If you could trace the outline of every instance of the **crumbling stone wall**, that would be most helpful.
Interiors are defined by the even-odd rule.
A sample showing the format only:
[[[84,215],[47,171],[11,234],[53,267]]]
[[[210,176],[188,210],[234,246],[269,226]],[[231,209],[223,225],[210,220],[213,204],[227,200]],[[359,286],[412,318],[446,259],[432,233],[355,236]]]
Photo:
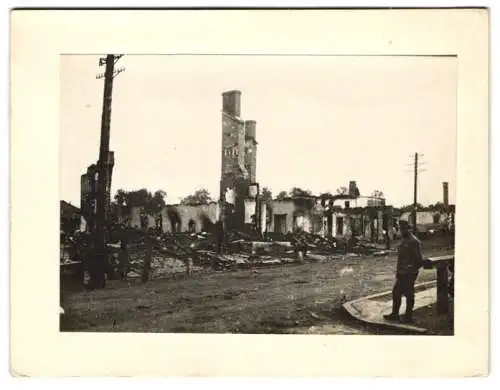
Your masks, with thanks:
[[[183,232],[188,232],[190,229],[190,223],[194,223],[194,232],[200,232],[204,230],[209,230],[210,227],[218,221],[219,215],[219,207],[218,203],[213,202],[206,205],[167,205],[162,211],[162,230],[166,233],[172,233],[174,229],[173,223],[178,222],[176,231]]]
[[[251,217],[256,215],[256,204],[255,200],[249,199],[245,199],[245,224],[250,224],[253,222]]]
[[[242,121],[241,116],[241,91],[234,90],[222,93],[222,139],[221,162],[220,199],[225,201],[225,194],[229,190],[234,192],[234,201],[229,204],[225,204],[223,209],[225,224],[228,229],[241,229],[247,222],[245,200],[248,196],[249,185],[256,182],[256,158],[255,121]]]
[[[385,238],[384,236],[383,227],[383,212],[382,210],[378,210],[377,213],[377,239],[379,242],[383,242]]]
[[[367,239],[381,242],[385,239],[383,231],[383,219],[385,214],[392,221],[391,212],[386,210],[380,210],[368,208],[359,208],[347,210],[343,209],[336,210],[331,212],[332,225],[331,230],[332,236],[337,237],[351,237],[352,235],[361,236]],[[305,202],[298,202],[292,199],[287,199],[283,200],[273,200],[271,204],[272,214],[270,218],[269,232],[278,233],[274,215],[286,215],[285,220],[286,232],[292,232],[296,227],[307,232],[324,236],[328,235],[328,217],[325,213],[325,208],[316,204],[312,207],[304,206]],[[340,220],[342,217],[342,228],[339,230],[337,225]],[[392,231],[389,231],[390,237],[392,237]],[[341,234],[337,233],[341,230]]]
[[[252,183],[256,183],[256,170],[257,152],[256,129],[256,122],[252,120],[248,120],[244,122],[245,132],[245,168],[248,174],[249,181]]]
[[[87,172],[81,176],[80,191],[80,208],[83,216],[87,222],[86,227],[87,231],[93,230],[96,217],[96,207],[98,176],[98,162],[87,167]],[[105,213],[109,216],[111,205],[111,190],[112,176],[114,164],[114,151],[108,151],[106,166],[107,170],[105,181]]]
[[[417,211],[417,225],[430,225],[434,224],[434,218],[437,218],[439,222],[437,223],[446,223],[448,217],[447,213],[436,211]],[[400,218],[408,221],[411,215],[411,212],[404,212]]]
[[[208,231],[220,218],[220,205],[215,201],[205,205],[168,205],[161,210],[161,225],[163,233],[184,232],[190,232],[190,227],[194,226],[194,232]],[[157,216],[153,215],[145,215],[140,207],[133,207],[127,219],[129,226],[138,229],[142,228],[141,220],[144,216],[147,218],[146,229],[157,227]],[[246,199],[245,202],[245,223],[252,223],[252,215],[255,215],[255,200]],[[265,211],[263,217],[265,221]]]
[[[270,232],[276,232],[275,220],[274,215],[281,215],[286,214],[286,223],[285,225],[286,229],[285,233],[293,231],[293,214],[295,210],[295,204],[290,200],[286,200],[280,201],[275,199],[272,203],[272,213],[270,216]]]
[[[245,167],[245,141],[244,122],[236,118],[231,117],[224,113],[223,112],[222,119],[222,180],[224,183],[226,177],[246,177],[247,173]]]
[[[351,230],[351,219],[347,213],[338,211],[336,211],[332,213],[332,235],[335,237],[347,237],[351,236],[352,231]],[[338,229],[337,222],[337,218],[342,218],[342,233],[341,235],[337,234]]]
[[[130,213],[130,219],[129,226],[135,228],[140,228],[141,226],[141,208],[139,207],[132,207]]]

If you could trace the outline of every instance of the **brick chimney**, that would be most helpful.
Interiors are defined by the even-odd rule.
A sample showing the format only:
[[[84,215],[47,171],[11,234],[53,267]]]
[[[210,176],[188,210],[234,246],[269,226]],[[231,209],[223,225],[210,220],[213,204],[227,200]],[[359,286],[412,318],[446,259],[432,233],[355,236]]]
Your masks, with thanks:
[[[348,194],[354,196],[360,196],[356,181],[350,181],[349,184]]]
[[[233,90],[222,93],[222,157],[220,189],[221,200],[225,199],[225,195],[228,189],[234,192],[235,198],[231,210],[223,208],[221,218],[225,220],[226,225],[228,229],[240,228],[244,225],[245,219],[245,205],[244,200],[246,196],[248,188],[247,172],[245,164],[247,158],[245,150],[246,148],[244,121],[240,119],[241,113],[241,92],[237,90]]]
[[[448,182],[443,182],[443,203],[445,207],[448,207],[449,203],[449,197]]]
[[[248,139],[256,140],[256,121],[252,120],[248,120],[246,121],[245,122],[245,138]]]
[[[241,92],[237,90],[233,90],[231,91],[227,91],[222,94],[223,98],[223,112],[231,116],[239,118],[241,114]]]

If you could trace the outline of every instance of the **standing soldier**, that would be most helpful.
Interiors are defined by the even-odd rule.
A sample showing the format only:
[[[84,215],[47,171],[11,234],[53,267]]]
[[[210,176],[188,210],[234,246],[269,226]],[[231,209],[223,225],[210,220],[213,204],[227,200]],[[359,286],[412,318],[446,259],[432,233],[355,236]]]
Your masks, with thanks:
[[[396,279],[392,294],[393,305],[392,309],[392,313],[384,316],[385,320],[394,321],[399,320],[399,312],[403,295],[406,299],[406,311],[401,321],[405,323],[413,323],[413,312],[415,293],[414,285],[418,275],[419,270],[424,264],[424,260],[422,254],[420,241],[409,231],[409,225],[407,221],[400,221],[400,228],[402,241],[398,249],[398,253]]]

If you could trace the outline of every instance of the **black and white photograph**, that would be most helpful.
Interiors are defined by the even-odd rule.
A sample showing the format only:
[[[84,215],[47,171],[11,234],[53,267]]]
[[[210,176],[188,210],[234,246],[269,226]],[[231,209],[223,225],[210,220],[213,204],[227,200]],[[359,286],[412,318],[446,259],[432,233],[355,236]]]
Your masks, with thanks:
[[[60,55],[60,330],[66,332],[120,332],[379,335],[454,335],[454,256],[456,157],[457,58],[453,56],[170,55],[103,54],[99,55]]]
[[[11,92],[10,292],[11,372],[15,376],[86,377],[463,377],[488,375],[490,334],[489,189],[489,10],[471,9],[318,9],[102,10],[16,11],[12,13]]]

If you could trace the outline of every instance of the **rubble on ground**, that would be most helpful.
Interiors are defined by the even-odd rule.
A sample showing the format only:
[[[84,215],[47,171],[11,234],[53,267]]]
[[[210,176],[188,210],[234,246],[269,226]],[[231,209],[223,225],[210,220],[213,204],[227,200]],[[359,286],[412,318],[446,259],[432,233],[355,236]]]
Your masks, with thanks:
[[[226,234],[221,253],[218,253],[218,238],[210,232],[186,233],[176,233],[144,232],[132,229],[126,229],[121,236],[122,241],[108,242],[108,248],[112,271],[107,277],[143,277],[147,273],[146,279],[163,277],[172,274],[200,272],[204,270],[220,271],[238,269],[244,269],[298,262],[305,257],[309,261],[322,262],[362,256],[368,253],[377,256],[387,255],[388,251],[382,250],[381,246],[355,237],[348,240],[322,236],[304,232],[289,233],[283,237],[272,239],[268,237],[259,239],[254,232],[232,231]],[[120,254],[123,245],[127,247],[128,263],[125,271],[120,271]],[[65,249],[61,259],[61,264],[69,262],[75,257],[70,250]],[[73,248],[89,246],[81,237],[72,241]],[[147,265],[148,251],[150,251],[150,266]],[[73,252],[82,252],[81,248],[72,250]],[[77,257],[84,258],[81,253]]]

